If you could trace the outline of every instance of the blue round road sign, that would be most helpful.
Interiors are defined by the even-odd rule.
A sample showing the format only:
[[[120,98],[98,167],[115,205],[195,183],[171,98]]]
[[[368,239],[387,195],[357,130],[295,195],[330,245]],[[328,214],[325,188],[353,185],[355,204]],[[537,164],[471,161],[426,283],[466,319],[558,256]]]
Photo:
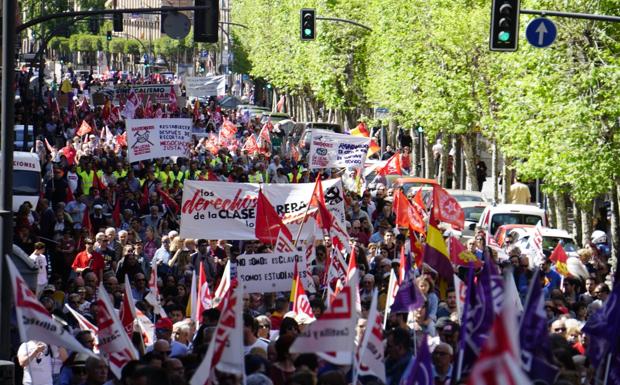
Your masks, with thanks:
[[[557,29],[555,24],[549,19],[543,17],[543,18],[532,19],[526,29],[526,38],[531,45],[538,48],[544,48],[549,46],[553,43],[557,36]]]

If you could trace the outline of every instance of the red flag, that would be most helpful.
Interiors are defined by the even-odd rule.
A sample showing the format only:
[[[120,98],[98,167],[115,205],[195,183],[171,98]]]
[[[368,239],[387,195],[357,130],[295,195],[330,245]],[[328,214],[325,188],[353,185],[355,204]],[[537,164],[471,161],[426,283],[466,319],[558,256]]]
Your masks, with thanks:
[[[259,134],[259,147],[263,147],[267,144],[271,144],[271,140],[269,130],[269,126],[273,127],[270,122],[268,122],[263,125]]]
[[[277,112],[283,112],[285,101],[285,97],[286,96],[282,95],[279,100],[277,104]]]
[[[193,108],[193,115],[194,121],[198,121],[200,118],[201,111],[200,110],[200,104],[197,98],[195,100]]]
[[[93,187],[101,191],[106,189],[106,187],[100,179],[98,175],[96,170],[92,170],[94,171],[93,176]]]
[[[565,277],[569,277],[570,275],[567,266],[567,261],[568,257],[560,241],[557,245],[550,256],[550,260],[555,263],[556,271],[560,274]]]
[[[410,245],[412,254],[414,255],[415,263],[418,268],[421,268],[423,264],[424,252],[424,247],[421,242],[418,238],[415,233],[412,232],[409,234],[410,238]]]
[[[472,253],[456,238],[452,236],[449,239],[449,245],[450,257],[453,264],[461,266],[469,266],[471,263],[473,267],[477,268],[482,267],[482,262]]]
[[[425,233],[425,224],[423,219],[409,201],[401,190],[397,189],[394,194],[393,210],[396,214],[396,224],[400,227],[408,228],[410,231],[414,231],[423,234]]]
[[[320,173],[317,177],[312,195],[309,204],[309,209],[311,210],[315,209],[316,211],[314,214],[315,219],[318,226],[328,233],[330,232],[334,219],[332,215],[326,206],[324,196],[321,179]]]
[[[149,201],[149,199],[148,178],[144,183],[142,193],[142,195],[139,202],[140,207],[144,208],[148,205]]]
[[[179,204],[167,193],[160,188],[158,186],[156,189],[158,195],[159,193],[163,201],[174,213],[174,214],[178,214],[179,208]]]
[[[261,188],[258,195],[256,211],[256,218],[255,235],[257,239],[264,243],[274,244],[276,241],[281,230],[287,238],[292,239],[292,235],[289,230],[282,222],[280,217],[269,201],[262,192]]]
[[[66,194],[65,203],[68,203],[75,200],[73,193],[70,187],[67,187],[66,190]]]
[[[464,221],[465,217],[464,212],[457,200],[453,197],[444,189],[438,185],[433,185],[433,205],[432,210],[434,219],[451,224],[454,229],[459,230],[464,230]]]
[[[423,196],[422,192],[422,188],[420,187],[416,193],[413,200],[422,210],[426,211],[426,205],[425,205]]]
[[[136,317],[136,311],[128,276],[125,274],[125,278],[123,298],[119,314],[119,317],[124,328],[130,338],[132,337],[134,320]]]
[[[367,128],[366,124],[364,122],[360,122],[355,129],[351,130],[350,134],[353,136],[364,137],[370,137],[370,133]]]
[[[391,157],[387,160],[386,164],[377,171],[377,175],[403,175],[403,171],[401,166],[400,153],[398,152]]]
[[[86,120],[83,120],[81,124],[81,125],[76,133],[76,135],[81,137],[82,136],[88,134],[90,134],[93,130],[93,129],[88,123]]]
[[[259,151],[259,147],[255,138],[254,135],[250,135],[246,140],[242,148],[242,150],[248,151],[248,154],[252,155]]]
[[[175,112],[178,110],[177,98],[176,93],[174,87],[171,87],[171,90],[169,98],[169,106],[170,112],[174,113]]]
[[[120,200],[118,196],[112,213],[112,217],[117,228],[121,226],[122,221],[121,220]]]
[[[87,229],[90,235],[91,233],[92,235],[93,230],[88,207],[86,207],[83,215],[82,226],[82,227]]]
[[[198,319],[199,324],[201,324],[203,320],[202,314],[204,310],[211,309],[213,305],[213,297],[209,290],[209,286],[207,281],[203,263],[201,260],[200,265],[199,277],[198,290],[198,294],[196,315]]]

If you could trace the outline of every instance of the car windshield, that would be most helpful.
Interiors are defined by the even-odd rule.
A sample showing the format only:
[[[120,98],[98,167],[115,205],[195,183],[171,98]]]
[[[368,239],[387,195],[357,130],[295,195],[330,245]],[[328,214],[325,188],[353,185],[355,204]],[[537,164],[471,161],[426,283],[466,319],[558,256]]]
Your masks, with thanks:
[[[465,216],[465,221],[476,222],[478,222],[485,208],[486,207],[469,207],[463,209]]]
[[[543,219],[537,215],[517,213],[502,213],[493,215],[492,220],[490,227],[490,234],[495,234],[498,228],[503,225],[512,224],[519,224],[534,225]]]
[[[474,202],[481,202],[485,201],[482,198],[482,197],[474,195],[460,195],[456,194],[458,195],[453,195],[455,199],[459,202],[473,201]]]
[[[562,242],[564,250],[568,252],[576,252],[577,248],[572,239],[568,238],[543,236],[543,250],[551,251],[557,246],[558,242]]]
[[[35,196],[39,195],[40,191],[41,178],[39,173],[37,172],[22,170],[13,170],[13,195],[20,195]]]

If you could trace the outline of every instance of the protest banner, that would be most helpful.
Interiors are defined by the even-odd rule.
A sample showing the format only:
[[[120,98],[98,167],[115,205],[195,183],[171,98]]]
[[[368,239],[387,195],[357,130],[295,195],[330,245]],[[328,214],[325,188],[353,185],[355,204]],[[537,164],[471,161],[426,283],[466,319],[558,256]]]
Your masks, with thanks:
[[[172,118],[170,119],[128,119],[126,125],[128,148],[128,157],[130,162],[132,162],[163,157],[165,158],[175,156],[189,157],[192,143],[192,123],[191,119],[186,119]]]
[[[194,77],[186,77],[184,81],[186,89],[186,93],[187,97],[203,97],[225,95],[226,89],[226,75],[220,75],[218,76]]]
[[[90,102],[95,105],[105,104],[105,97],[109,98],[116,106],[126,99],[132,90],[138,95],[148,96],[150,101],[154,103],[168,104],[170,101],[170,95],[174,86],[173,84],[119,84],[112,86],[101,87],[95,86],[91,86],[91,98]],[[180,95],[181,93],[177,90],[176,94]]]
[[[314,129],[312,132],[308,163],[310,169],[336,168],[340,167],[359,168],[363,168],[369,147],[370,139],[368,138],[335,133],[327,130]]]
[[[225,239],[244,240],[255,239],[256,206],[259,188],[260,184],[240,183],[229,183],[188,180],[184,183],[180,233],[183,238],[210,239]],[[304,213],[313,193],[314,183],[302,183],[298,184],[263,184],[263,192],[281,217],[292,233],[296,234],[303,219]],[[342,184],[340,179],[323,180],[323,190],[327,207],[339,223],[344,224],[344,205]],[[314,230],[313,224],[309,223],[303,227],[301,239],[307,238]]]
[[[285,292],[291,290],[291,282],[294,277],[294,271],[295,263],[298,263],[298,270],[304,286],[308,288],[312,287],[311,278],[305,267],[305,259],[302,253],[276,253],[256,254],[245,254],[237,257],[237,277],[245,292],[250,293]]]

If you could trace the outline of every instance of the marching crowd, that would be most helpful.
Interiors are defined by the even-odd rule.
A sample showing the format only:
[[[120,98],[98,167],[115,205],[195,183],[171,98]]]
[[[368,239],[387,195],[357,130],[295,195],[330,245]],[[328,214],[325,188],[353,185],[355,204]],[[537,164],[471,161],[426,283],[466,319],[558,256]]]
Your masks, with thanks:
[[[21,341],[14,329],[12,345],[24,385],[187,384],[204,357],[220,317],[220,308],[205,309],[197,323],[191,309],[192,278],[202,268],[211,292],[216,291],[230,260],[233,264],[239,255],[272,252],[272,244],[231,239],[190,239],[179,236],[183,185],[188,180],[232,182],[313,183],[317,177],[297,147],[272,152],[259,121],[221,108],[214,99],[208,105],[176,106],[147,103],[136,108],[135,117],[193,117],[196,131],[190,158],[166,159],[128,163],[122,106],[90,106],[80,93],[71,95],[67,108],[59,107],[56,99],[63,93],[62,87],[42,105],[17,103],[17,123],[31,112],[41,123],[34,150],[40,157],[44,187],[37,208],[25,202],[15,214],[15,243],[28,255],[38,270],[36,293],[42,305],[87,349],[96,349],[96,335],[85,329],[73,314],[79,314],[92,325],[98,326],[97,287],[102,283],[115,308],[121,309],[125,284],[128,280],[139,317],[150,323],[155,334],[147,339],[137,330],[131,336],[140,358],[125,364],[119,377],[110,373],[108,359],[77,353],[39,341]],[[462,293],[410,246],[410,231],[397,223],[393,189],[379,182],[375,190],[345,192],[346,230],[357,259],[361,316],[355,335],[363,334],[375,289],[378,293],[377,310],[388,313],[383,332],[386,385],[405,384],[412,377],[411,364],[428,341],[433,372],[429,384],[465,383],[466,377],[456,373],[465,328]],[[535,267],[518,248],[510,247],[503,253],[485,244],[485,235],[478,233],[465,246],[479,260],[497,267],[497,274],[511,272],[504,279],[514,279],[520,305],[525,308],[534,279],[539,281],[543,295],[544,329],[538,332],[535,345],[548,340],[546,357],[552,384],[591,384],[597,373],[588,353],[592,340],[581,330],[591,317],[608,305],[613,289],[606,238],[585,246],[578,255],[588,274],[584,276],[560,276],[550,258]],[[310,321],[291,312],[289,293],[243,293],[243,337],[246,384],[305,385],[344,385],[352,382],[351,366],[337,363],[324,354],[292,353],[288,350]],[[390,275],[404,269],[400,250],[407,248],[412,279],[424,301],[414,311],[390,312],[388,295]],[[308,295],[313,314],[318,320],[330,305],[324,296],[325,276],[335,244],[329,236],[315,242],[310,272],[317,291]],[[225,147],[210,139],[230,122],[239,128]],[[480,268],[472,279],[462,265],[454,270],[464,283],[483,280]],[[382,384],[381,376],[358,376],[360,384]],[[220,375],[217,380],[219,384],[239,384],[239,377]],[[404,191],[408,200],[413,202],[415,191]],[[92,130],[80,132],[84,120]],[[451,232],[446,227],[442,231],[446,241]],[[336,171],[318,177],[337,177]],[[617,331],[610,331],[610,338],[617,338]],[[159,298],[148,295],[156,289]]]

